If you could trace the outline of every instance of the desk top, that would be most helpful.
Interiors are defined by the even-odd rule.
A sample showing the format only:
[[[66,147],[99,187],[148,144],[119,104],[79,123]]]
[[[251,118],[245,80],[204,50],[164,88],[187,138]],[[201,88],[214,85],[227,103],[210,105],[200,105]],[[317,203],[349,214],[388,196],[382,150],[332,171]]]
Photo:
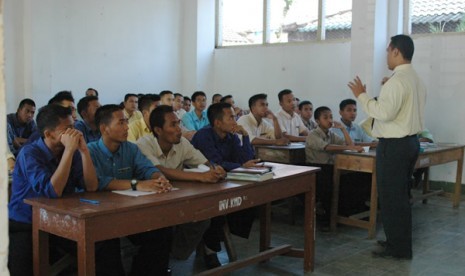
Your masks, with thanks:
[[[255,187],[266,185],[279,179],[297,176],[316,172],[320,169],[316,167],[287,165],[267,162],[267,165],[273,165],[274,179],[262,182],[240,181],[225,181],[213,184],[208,184],[197,182],[184,182],[178,181],[172,182],[173,186],[180,189],[168,193],[147,195],[136,197],[121,195],[107,191],[103,192],[93,192],[77,193],[66,195],[58,199],[42,198],[32,198],[23,200],[28,204],[37,207],[79,218],[89,217],[111,213],[120,212],[131,209],[167,204],[182,200],[184,201],[219,193],[251,188],[251,184]],[[80,202],[79,198],[83,198],[100,201],[100,204],[96,205]],[[48,214],[44,211],[44,215]]]
[[[463,148],[465,147],[465,145],[456,144],[452,143],[438,143],[434,145],[436,146],[426,147],[428,148],[423,148],[423,152],[420,152],[420,156],[423,155],[445,151],[456,149]],[[370,151],[368,152],[363,152],[359,153],[359,152],[347,151],[341,152],[336,154],[364,156],[375,158],[376,158],[376,149],[370,149]]]

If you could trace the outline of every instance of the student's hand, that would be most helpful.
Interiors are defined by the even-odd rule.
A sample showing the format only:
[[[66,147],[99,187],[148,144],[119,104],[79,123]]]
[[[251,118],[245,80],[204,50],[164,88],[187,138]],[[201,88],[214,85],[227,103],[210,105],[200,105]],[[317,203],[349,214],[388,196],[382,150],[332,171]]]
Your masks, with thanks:
[[[146,191],[151,192],[151,191],[159,193],[163,193],[171,191],[172,187],[172,186],[167,179],[162,176],[156,179],[152,179],[140,181],[139,182],[137,186],[137,190],[142,191]]]
[[[220,173],[215,170],[211,170],[206,172],[200,173],[200,182],[207,183],[215,183],[223,179],[224,179],[225,175],[222,173]]]
[[[358,98],[359,95],[363,93],[366,93],[366,84],[365,86],[357,75],[356,77],[353,81],[348,83],[348,86],[352,91],[355,97]]]
[[[226,177],[226,171],[221,166],[217,165],[215,165],[214,170],[224,178]]]
[[[82,134],[81,132],[75,129],[68,128],[62,133],[61,134],[60,142],[64,145],[65,149],[69,150],[73,152],[78,149],[80,145],[79,145]]]
[[[276,119],[276,117],[272,111],[268,109],[265,114],[265,117],[272,119]]]
[[[27,139],[20,137],[15,137],[13,141],[13,143],[14,147],[18,149],[19,148],[25,143],[27,142]]]
[[[88,151],[87,143],[86,142],[83,135],[82,136],[82,132],[79,140],[79,145],[78,150],[82,153],[84,153]]]
[[[284,137],[283,138],[277,139],[275,141],[275,145],[280,145],[278,146],[285,145],[289,145],[289,139],[288,139]]]
[[[364,152],[363,146],[355,145],[351,146],[349,146],[349,150],[351,150],[359,152]]]
[[[383,85],[391,78],[389,77],[384,77],[381,82],[381,85]]]
[[[11,173],[13,172],[15,164],[15,159],[11,158],[8,158],[7,160],[8,172]]]
[[[342,124],[339,122],[333,122],[333,128],[337,128],[343,130],[344,128],[343,124]]]
[[[235,132],[235,134],[239,134],[243,136],[248,136],[248,132],[243,128],[243,126],[237,124],[233,127],[232,131],[233,135]]]
[[[251,167],[255,167],[257,166],[256,162],[257,163],[262,161],[259,159],[254,159],[250,160],[246,162],[243,165],[242,163],[242,167],[248,168]]]

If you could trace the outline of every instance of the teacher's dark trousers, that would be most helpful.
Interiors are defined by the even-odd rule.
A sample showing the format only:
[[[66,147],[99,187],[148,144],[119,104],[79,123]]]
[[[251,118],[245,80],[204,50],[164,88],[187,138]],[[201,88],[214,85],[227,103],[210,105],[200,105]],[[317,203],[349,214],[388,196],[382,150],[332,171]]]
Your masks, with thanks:
[[[376,161],[377,183],[379,201],[381,212],[381,218],[386,236],[387,242],[387,250],[396,256],[403,257],[412,257],[412,221],[411,206],[409,200],[409,195],[410,183],[415,164],[419,153],[419,142],[417,136],[413,135],[402,138],[380,138],[376,152],[377,156]]]

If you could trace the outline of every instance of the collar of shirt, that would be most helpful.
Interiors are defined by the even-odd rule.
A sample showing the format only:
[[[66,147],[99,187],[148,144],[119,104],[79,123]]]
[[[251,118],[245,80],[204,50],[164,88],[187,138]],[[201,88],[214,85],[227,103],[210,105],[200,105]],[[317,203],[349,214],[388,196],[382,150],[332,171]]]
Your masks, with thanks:
[[[397,66],[396,66],[393,71],[393,75],[394,74],[397,72],[406,70],[410,70],[412,69],[412,65],[410,64],[402,64]]]
[[[352,129],[354,125],[352,124],[354,123],[350,122],[350,125],[347,125],[342,119],[342,117],[340,120],[343,125],[347,127],[345,128]]]
[[[167,158],[171,155],[176,153],[177,152],[176,148],[176,144],[172,144],[172,146],[169,152],[168,151],[168,155],[165,156],[158,142],[158,140],[156,136],[154,135],[152,135],[150,136],[154,143],[153,142],[154,149],[156,153],[156,157],[160,159],[161,158]],[[182,143],[180,142],[178,145],[179,145]]]
[[[315,130],[318,134],[319,133],[320,136],[328,138],[329,136],[330,138],[330,134],[329,130],[328,133],[325,133],[320,127],[319,125]]]
[[[278,112],[279,113],[286,117],[286,118],[290,120],[294,118],[295,114],[295,112],[291,115],[285,111],[281,108]]]
[[[258,127],[258,126],[263,123],[263,117],[262,119],[260,123],[260,124],[258,122],[255,117],[252,113],[251,111],[250,113],[244,116],[248,116],[250,121],[254,124],[254,126]]]
[[[103,154],[108,158],[111,158],[115,155],[119,155],[119,153],[121,149],[122,146],[121,143],[118,149],[115,153],[112,153],[106,146],[103,141],[103,138],[100,138],[97,143],[98,147]]]
[[[234,134],[228,133],[226,134],[225,138],[221,139],[220,137],[211,126],[206,127],[209,128],[210,128],[211,133],[212,133],[215,143],[226,143],[232,139],[233,135]]]
[[[194,120],[200,121],[205,119],[207,117],[206,112],[207,114],[206,110],[202,111],[200,119],[199,116],[198,118],[196,111],[195,113],[195,109],[194,109],[191,111],[189,112],[192,113],[192,118],[193,116]]]

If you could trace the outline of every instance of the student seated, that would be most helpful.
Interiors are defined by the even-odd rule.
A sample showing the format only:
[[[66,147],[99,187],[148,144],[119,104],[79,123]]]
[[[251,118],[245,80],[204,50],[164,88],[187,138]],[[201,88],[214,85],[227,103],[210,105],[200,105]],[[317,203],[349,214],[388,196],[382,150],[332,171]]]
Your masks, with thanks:
[[[79,114],[83,120],[77,120],[75,123],[75,128],[82,132],[83,135],[86,142],[87,143],[95,141],[99,139],[101,135],[95,123],[95,112],[101,105],[97,96],[87,96],[83,98],[78,102],[77,109]]]
[[[254,158],[254,152],[250,142],[248,133],[242,126],[238,125],[235,119],[235,115],[231,105],[227,103],[218,103],[210,106],[207,113],[210,125],[199,130],[194,136],[192,142],[195,148],[199,149],[210,162],[214,165],[219,165],[227,171],[240,167],[254,167],[259,160]],[[255,215],[255,209],[247,209],[223,216],[212,218],[210,227],[204,234],[203,239],[205,246],[205,251],[204,260],[208,268],[213,268],[221,265],[215,253],[221,250],[220,242],[223,236],[223,227],[227,220],[231,233],[248,239]],[[239,138],[237,134],[242,135],[242,145]]]
[[[236,120],[240,118],[240,117],[244,115],[241,108],[235,105],[235,103],[234,99],[232,95],[227,95],[223,97],[222,97],[220,101],[221,102],[225,102],[231,104],[233,108],[236,115]]]
[[[184,96],[183,101],[183,108],[186,112],[186,113],[191,111],[191,105],[192,103],[190,98],[186,96]]]
[[[173,92],[168,90],[163,90],[165,91],[161,91],[159,95],[160,99],[160,105],[162,105],[173,106],[174,98],[175,100],[174,94]]]
[[[37,128],[36,123],[34,120],[34,116],[36,108],[35,103],[33,100],[26,98],[21,101],[19,105],[16,113],[12,113],[7,115],[7,133],[9,150],[16,156],[19,152],[19,151],[26,142],[31,135]]]
[[[13,175],[12,194],[9,206],[9,229],[10,245],[8,267],[12,275],[32,275],[32,207],[22,201],[26,198],[39,197],[57,198],[67,193],[73,193],[77,189],[89,191],[96,191],[98,186],[97,176],[88,149],[81,132],[73,128],[74,122],[72,118],[70,109],[52,103],[40,109],[37,118],[38,129],[42,137],[24,147],[18,156]],[[97,275],[124,275],[119,250],[119,239],[96,243],[96,269]],[[59,260],[60,254],[58,248],[62,251],[76,254],[76,244],[71,241],[52,235],[50,237],[51,259]]]
[[[358,124],[354,123],[357,115],[357,110],[356,101],[352,99],[347,99],[340,102],[339,109],[340,107],[339,113],[341,116],[341,121],[349,134],[353,142],[358,145],[376,147],[377,143],[374,138],[370,137]],[[332,131],[341,137],[343,137],[343,134],[341,130],[335,127]]]
[[[300,111],[300,115],[303,122],[306,127],[307,127],[308,131],[310,131],[317,128],[317,124],[312,120],[313,112],[313,104],[309,101],[306,100],[299,103],[298,108]]]
[[[104,105],[97,110],[95,119],[102,135],[101,139],[88,144],[91,157],[97,173],[99,190],[123,190],[130,189],[144,191],[169,192],[172,187],[170,183],[150,161],[143,155],[135,144],[127,141],[128,131],[128,121],[119,105]],[[127,236],[131,242],[140,247],[137,255],[133,257],[131,275],[167,275],[171,243],[172,229],[169,227]]]
[[[217,93],[218,94],[214,94],[212,97],[211,105],[212,104],[219,103],[223,97],[222,95]]]
[[[182,122],[185,128],[190,131],[197,131],[209,124],[206,112],[205,110],[206,106],[206,95],[203,91],[194,92],[191,98],[192,100],[192,105],[194,106],[194,110],[186,113],[182,118]]]
[[[249,139],[252,145],[288,145],[290,141],[286,138],[284,138],[277,118],[272,111],[268,109],[267,94],[259,94],[252,96],[249,100],[250,113],[241,117],[237,122],[240,125],[246,130],[249,135]],[[265,120],[268,116],[272,116],[273,126]]]
[[[93,96],[98,97],[98,93],[99,94],[97,90],[93,88],[88,88],[85,93],[86,96]]]
[[[123,105],[124,109],[124,113],[126,117],[129,121],[129,123],[140,120],[142,118],[142,114],[138,109],[139,97],[135,94],[129,93],[125,95]]]
[[[128,139],[127,140],[134,143],[140,138],[146,135],[151,134],[150,128],[149,117],[150,119],[150,114],[160,103],[160,96],[153,94],[149,94],[142,96],[139,100],[139,108],[142,113],[142,117],[135,121],[129,123]]]
[[[278,97],[281,108],[278,112],[276,116],[278,119],[285,138],[288,138],[292,142],[305,142],[308,131],[299,115],[294,112],[295,102],[295,98],[291,90],[286,89],[279,92]]]
[[[186,113],[186,112],[183,108],[183,99],[184,99],[183,95],[179,93],[175,93],[174,95],[173,108],[175,113],[180,120],[182,120],[182,118]]]
[[[353,150],[359,152],[363,151],[363,146],[354,145],[346,129],[341,123],[333,122],[332,113],[328,107],[323,106],[316,109],[314,116],[319,127],[311,131],[306,140],[306,162],[313,166],[321,167],[321,171],[317,173],[317,185],[316,189],[317,203],[319,207],[317,215],[324,221],[328,222],[329,220],[333,181],[333,172],[334,154],[346,150]],[[370,190],[366,191],[366,184],[368,180],[368,190],[371,186],[371,174],[349,173],[351,174],[344,174],[341,178],[339,211],[348,214],[355,211],[351,209],[365,208],[365,201],[369,198]],[[341,129],[344,135],[343,139],[330,130],[332,127]],[[355,179],[360,183],[346,183]],[[358,187],[362,187],[362,191],[358,192]]]
[[[142,137],[136,143],[141,151],[169,180],[196,181],[207,183],[215,183],[223,179],[227,173],[219,166],[212,167],[202,153],[193,147],[191,143],[185,138],[181,134],[180,120],[178,119],[171,106],[158,106],[151,114],[150,119],[150,123],[153,134]],[[172,256],[178,259],[185,260],[190,256],[202,239],[203,234],[209,226],[210,220],[195,222],[176,226],[175,229],[172,250]],[[192,172],[182,171],[186,167],[197,168],[201,163],[211,167],[210,171],[204,172]]]

